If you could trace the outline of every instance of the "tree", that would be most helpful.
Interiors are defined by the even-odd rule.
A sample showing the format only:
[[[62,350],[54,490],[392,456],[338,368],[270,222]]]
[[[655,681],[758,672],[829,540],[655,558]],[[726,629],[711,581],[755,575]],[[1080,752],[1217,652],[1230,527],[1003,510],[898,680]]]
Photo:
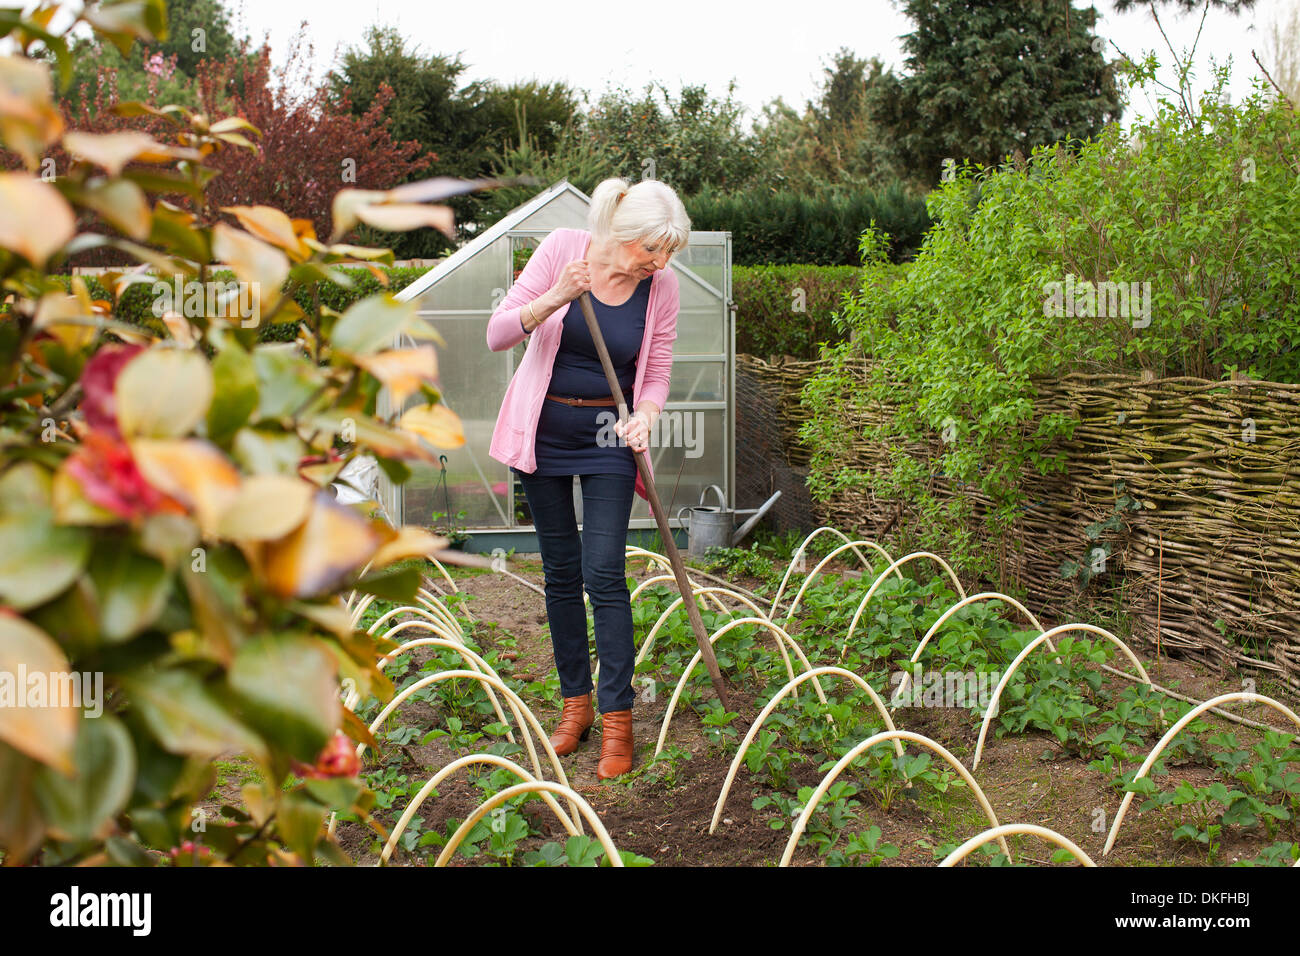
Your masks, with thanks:
[[[487,90],[481,108],[484,113],[489,138],[503,146],[510,141],[512,132],[518,131],[519,123],[524,123],[537,148],[545,152],[553,152],[560,144],[565,130],[573,126],[580,117],[579,94],[564,82],[542,83],[536,79],[504,86],[493,85]]]
[[[743,105],[734,100],[735,82],[729,85],[725,98],[710,97],[705,86],[684,85],[675,97],[663,85],[648,84],[640,97],[623,88],[605,92],[587,117],[590,135],[609,158],[612,173],[629,179],[658,178],[671,185],[682,195],[693,195],[706,187],[733,191],[750,183],[760,171],[760,157],[755,143],[742,127]]]
[[[390,26],[372,26],[366,32],[363,46],[346,49],[337,68],[327,78],[334,102],[343,104],[345,96],[354,115],[363,116],[371,110],[384,84],[396,93],[382,108],[396,139],[418,142],[426,153],[426,167],[412,172],[411,177],[441,175],[471,178],[491,175],[494,150],[503,150],[514,135],[513,102],[525,103],[542,122],[561,121],[572,112],[572,94],[561,84],[522,84],[502,89],[489,82],[460,83],[467,66],[459,57],[428,54],[408,46],[400,31]],[[400,236],[376,236],[374,240],[392,244],[400,257],[431,257],[445,254],[453,245],[431,230]],[[463,196],[449,202],[456,211],[460,237],[470,235],[492,216],[484,197]],[[553,142],[556,135],[547,128],[546,134]]]
[[[506,186],[491,191],[488,213],[490,221],[495,221],[533,196],[537,191],[563,179],[589,194],[601,180],[615,175],[608,156],[596,145],[588,134],[580,116],[560,128],[558,134],[551,136],[552,143],[549,149],[543,147],[545,129],[538,133],[532,132],[522,105],[517,113],[517,139],[493,155],[493,175],[499,179],[531,181],[529,185]]]
[[[1233,14],[1238,14],[1243,10],[1252,8],[1257,0],[1114,0],[1114,7],[1117,12],[1126,12],[1136,7],[1149,7],[1153,9],[1162,5],[1172,5],[1186,12],[1206,7],[1221,9]]]
[[[208,61],[200,66],[198,82],[201,101],[211,114],[219,103],[222,111],[242,117],[262,131],[255,160],[231,151],[213,157],[209,164],[222,172],[209,187],[209,196],[220,205],[274,204],[294,218],[310,220],[322,235],[331,215],[330,201],[339,188],[388,189],[410,180],[429,165],[429,157],[414,140],[399,140],[385,111],[396,94],[386,85],[380,85],[366,110],[358,116],[345,96],[337,103],[324,83],[313,88],[302,81],[307,67],[295,54],[277,71],[271,70],[269,45],[262,47],[250,61],[238,56],[219,62]],[[291,92],[306,87],[306,93]]]
[[[1290,102],[1293,107],[1300,108],[1300,2],[1293,1],[1288,9],[1277,12],[1266,36],[1263,58],[1265,67],[1280,91]]]
[[[295,219],[309,220],[320,235],[327,231],[333,195],[343,188],[386,189],[408,181],[429,163],[416,142],[395,140],[385,110],[394,92],[383,85],[364,114],[354,115],[346,100],[336,104],[323,84],[311,85],[306,74],[305,50],[297,44],[294,55],[278,71],[271,68],[269,45],[251,53],[240,51],[222,60],[201,60],[194,85],[193,108],[210,116],[234,114],[255,125],[261,133],[251,152],[227,150],[211,157],[207,165],[217,173],[206,195],[217,206],[274,204]],[[98,87],[92,100],[60,104],[64,125],[90,133],[103,134],[132,130],[159,134],[166,126],[156,115],[121,115],[115,107],[129,101],[111,84]],[[124,261],[121,252],[110,248],[94,247],[76,257],[75,265],[113,265]],[[46,153],[55,175],[64,175],[74,160],[59,143]],[[0,150],[0,167],[16,168],[19,158]],[[85,229],[95,219],[82,209],[80,224]],[[358,232],[364,242],[377,234],[367,226]],[[142,97],[141,102],[157,107],[159,94]],[[168,199],[185,205],[180,191]]]
[[[1037,145],[1091,138],[1122,112],[1113,73],[1092,37],[1097,10],[1073,8],[1067,0],[1031,0],[1027,2],[975,2],[971,0],[906,0],[904,7],[916,28],[904,37],[907,73],[899,79],[887,74],[869,99],[869,113],[894,139],[909,176],[919,184],[934,185],[947,160],[957,163],[967,160],[987,166],[999,164],[1014,152],[1027,157]]]
[[[73,61],[73,82],[60,98],[67,103],[70,110],[77,111],[84,103],[93,102],[101,89],[109,91],[110,97],[125,100],[149,100],[195,107],[197,100],[193,83],[201,63],[206,59],[223,60],[235,55],[244,43],[231,32],[227,12],[221,0],[166,0],[168,35],[166,40],[136,41],[125,54],[115,45],[93,34],[70,44]]]
[[[800,114],[779,98],[765,105],[762,120],[754,129],[764,158],[764,181],[774,189],[815,190],[831,184],[870,189],[884,188],[900,177],[898,158],[888,135],[871,119],[868,106],[872,92],[885,81],[885,65],[878,59],[862,60],[845,47],[832,56],[832,65],[824,68],[824,78],[819,95]]]

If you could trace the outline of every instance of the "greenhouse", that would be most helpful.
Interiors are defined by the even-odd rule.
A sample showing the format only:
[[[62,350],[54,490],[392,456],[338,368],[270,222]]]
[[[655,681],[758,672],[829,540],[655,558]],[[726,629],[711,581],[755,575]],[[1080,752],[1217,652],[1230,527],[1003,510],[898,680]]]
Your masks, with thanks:
[[[508,468],[488,455],[491,435],[505,390],[527,345],[497,353],[486,347],[486,324],[530,255],[548,233],[557,228],[585,228],[590,197],[562,180],[518,207],[399,293],[399,299],[416,301],[420,313],[446,341],[439,347],[441,388],[448,404],[464,422],[465,446],[445,452],[436,466],[417,466],[404,486],[383,485],[384,500],[396,522],[454,527],[470,534],[465,550],[489,551],[497,547],[535,552],[535,541],[524,495]],[[729,232],[692,232],[688,246],[669,264],[679,277],[680,301],[669,402],[651,435],[651,456],[659,494],[670,516],[686,505],[696,505],[709,486],[716,485],[731,502],[735,485],[734,318],[731,306],[731,240]],[[638,538],[656,525],[646,500],[636,497],[632,508],[630,538]],[[581,523],[581,496],[575,479],[575,506]]]

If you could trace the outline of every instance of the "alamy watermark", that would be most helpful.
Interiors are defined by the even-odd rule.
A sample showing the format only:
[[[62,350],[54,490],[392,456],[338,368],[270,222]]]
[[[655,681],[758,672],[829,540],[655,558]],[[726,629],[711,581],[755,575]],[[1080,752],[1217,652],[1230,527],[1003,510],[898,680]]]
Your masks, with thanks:
[[[20,662],[17,671],[0,670],[0,710],[8,708],[79,708],[87,718],[97,718],[103,714],[103,672],[64,672],[28,671],[26,665]]]
[[[175,275],[172,283],[157,280],[150,289],[153,296],[152,314],[159,319],[170,312],[189,318],[221,318],[237,320],[242,328],[255,328],[260,322],[260,290],[259,283],[185,280],[181,275]]]
[[[136,937],[150,935],[152,898],[150,892],[105,892],[81,891],[79,886],[74,884],[68,892],[55,893],[51,897],[49,922],[52,927],[65,928],[90,927],[100,928],[109,927],[129,928]]]
[[[649,447],[682,447],[686,458],[700,458],[703,454],[704,413],[699,411],[689,412],[675,410],[663,412],[649,430]],[[597,447],[621,447],[627,444],[613,429],[619,417],[615,411],[603,411],[597,415],[598,428],[596,440]]]
[[[1044,315],[1048,317],[1114,317],[1131,319],[1132,328],[1147,328],[1151,323],[1151,285],[1149,281],[1124,283],[1107,281],[1096,283],[1086,280],[1076,281],[1074,274],[1067,274],[1064,282],[1054,281],[1044,284]]]

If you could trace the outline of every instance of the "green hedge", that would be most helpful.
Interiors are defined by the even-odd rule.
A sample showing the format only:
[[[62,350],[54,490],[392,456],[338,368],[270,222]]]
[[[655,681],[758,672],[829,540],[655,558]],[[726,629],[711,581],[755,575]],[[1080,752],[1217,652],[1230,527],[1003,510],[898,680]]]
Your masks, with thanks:
[[[831,192],[815,195],[791,193],[762,193],[722,195],[705,193],[684,200],[694,230],[732,232],[734,265],[767,265],[812,264],[830,266],[859,266],[859,238],[874,222],[890,239],[890,259],[895,263],[912,260],[931,224],[924,197],[911,195],[897,184],[880,191]]]
[[[339,271],[347,274],[354,284],[350,290],[323,281],[318,287],[321,303],[341,313],[354,301],[384,290],[379,281],[368,269],[357,267],[340,267]],[[120,298],[114,316],[120,320],[161,332],[164,326],[153,313],[154,294],[150,283],[138,283],[128,288]],[[399,291],[427,271],[427,267],[379,267],[388,275],[390,291]],[[297,335],[297,324],[292,321],[266,325],[260,331],[261,341],[292,341]],[[109,300],[111,295],[96,275],[84,275],[84,280],[93,298]],[[310,311],[313,289],[300,287],[294,294],[295,301],[306,310]],[[235,275],[227,269],[211,272],[211,281],[235,282]],[[67,288],[71,285],[69,276],[51,276]]]
[[[844,336],[836,327],[831,315],[840,309],[843,295],[859,287],[862,275],[861,267],[801,265],[734,266],[732,288],[737,310],[737,351],[761,356],[790,355],[802,358],[816,358],[819,343],[843,341]],[[364,268],[342,268],[355,284],[352,290],[321,282],[319,289],[322,303],[341,313],[356,299],[381,291],[382,287],[374,275]],[[154,298],[151,283],[141,283],[131,286],[122,296],[115,314],[118,319],[162,333],[163,325],[152,313]],[[386,268],[391,291],[400,291],[428,270],[421,267]],[[291,341],[297,334],[296,322],[282,322],[263,327],[260,337],[262,341]],[[108,293],[97,276],[82,276],[94,298],[109,299]],[[298,289],[294,297],[304,309],[309,309],[312,289]],[[225,269],[211,274],[212,281],[234,282],[234,274]],[[67,288],[69,277],[57,277]],[[894,267],[900,274],[904,267]]]
[[[862,268],[849,266],[785,265],[733,266],[732,293],[736,306],[736,352],[764,357],[788,355],[803,359],[813,359],[819,355],[819,343],[836,343],[844,340],[844,333],[837,328],[832,316],[841,309],[844,294],[857,289],[862,279]],[[901,275],[904,265],[893,268]]]

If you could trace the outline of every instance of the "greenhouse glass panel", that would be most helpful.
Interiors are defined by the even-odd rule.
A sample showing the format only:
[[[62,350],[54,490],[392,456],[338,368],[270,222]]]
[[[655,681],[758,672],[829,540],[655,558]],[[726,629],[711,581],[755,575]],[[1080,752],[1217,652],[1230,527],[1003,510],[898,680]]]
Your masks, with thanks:
[[[437,312],[472,310],[490,315],[494,308],[494,290],[503,291],[509,278],[508,267],[508,242],[495,242],[476,254],[416,299],[417,307],[421,312]]]
[[[509,468],[487,454],[501,399],[480,383],[509,380],[510,355],[493,352],[485,347],[487,318],[443,318],[431,322],[447,343],[440,348],[439,377],[447,405],[462,419],[466,441],[463,448],[440,450],[445,459],[445,479],[440,465],[415,464],[404,488],[404,515],[407,522],[424,525],[444,523],[433,519],[437,513],[449,517],[455,525],[472,528],[509,527]],[[418,397],[410,399],[411,406],[421,403]]]

